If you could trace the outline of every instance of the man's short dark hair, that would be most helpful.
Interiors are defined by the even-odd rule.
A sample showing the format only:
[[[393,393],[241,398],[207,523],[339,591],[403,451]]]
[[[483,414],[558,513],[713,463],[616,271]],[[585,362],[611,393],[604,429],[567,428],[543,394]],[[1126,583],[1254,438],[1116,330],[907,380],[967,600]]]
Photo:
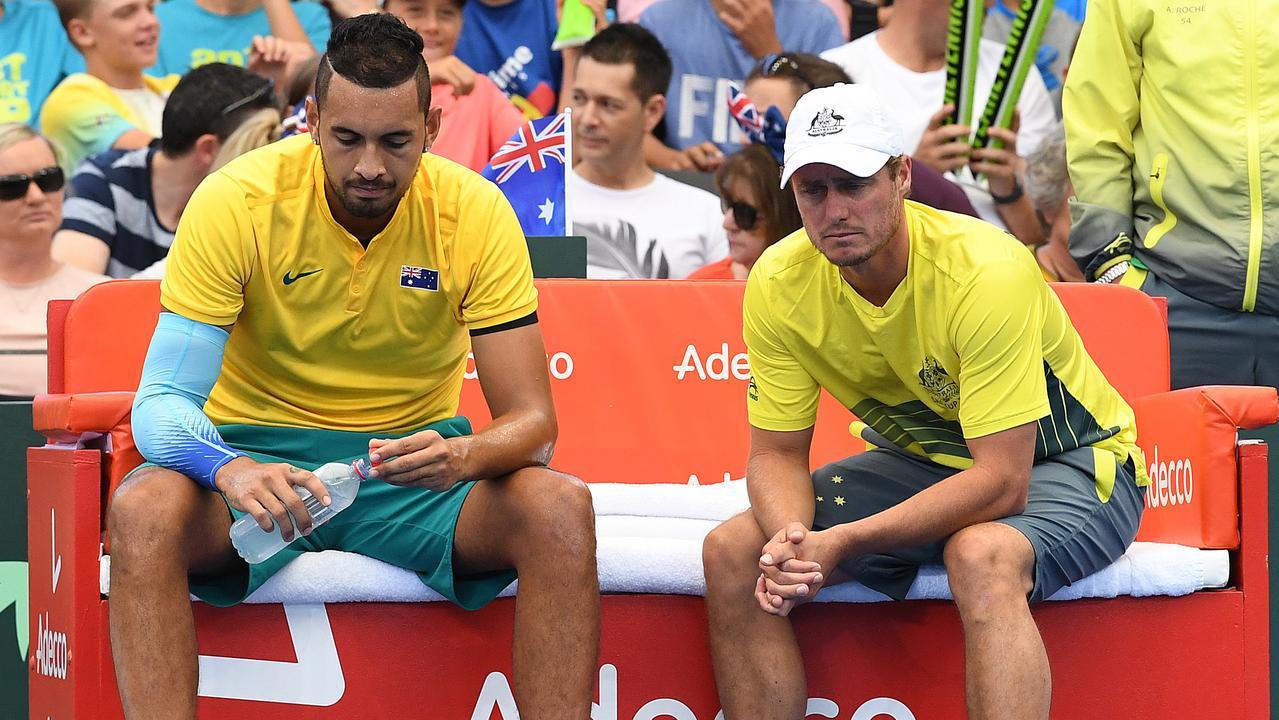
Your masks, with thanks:
[[[189,151],[201,135],[212,133],[224,142],[246,118],[262,108],[277,108],[273,84],[241,67],[220,63],[211,63],[197,67],[185,75],[167,99],[162,116],[162,133],[159,148],[168,156],[179,156]]]
[[[420,108],[424,114],[430,108],[430,78],[423,55],[424,43],[420,36],[396,16],[386,13],[371,13],[344,19],[333,26],[327,47],[316,74],[315,95],[317,107],[322,107],[333,72],[361,87],[382,89],[396,87],[411,78],[415,78]]]
[[[631,64],[634,70],[632,89],[643,103],[656,94],[663,94],[667,91],[672,74],[672,63],[669,55],[662,44],[650,31],[635,23],[618,23],[609,26],[598,33],[583,46],[580,56],[605,64]]]

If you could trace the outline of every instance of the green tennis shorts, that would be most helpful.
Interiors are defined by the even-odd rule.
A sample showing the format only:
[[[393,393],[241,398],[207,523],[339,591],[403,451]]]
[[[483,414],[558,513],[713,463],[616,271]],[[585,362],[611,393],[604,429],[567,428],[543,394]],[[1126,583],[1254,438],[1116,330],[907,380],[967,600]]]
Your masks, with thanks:
[[[1021,514],[997,520],[1020,531],[1030,541],[1035,553],[1034,586],[1028,598],[1033,602],[1048,598],[1063,587],[1105,568],[1125,553],[1136,534],[1144,506],[1144,488],[1137,487],[1132,468],[1116,463],[1113,490],[1105,502],[1096,492],[1097,455],[1090,446],[1042,459],[1032,466],[1027,505]],[[817,501],[814,528],[819,530],[861,519],[896,505],[957,471],[900,450],[880,447],[822,467],[812,474]],[[945,541],[849,558],[839,567],[861,583],[895,599],[904,599],[921,565],[942,563]]]
[[[464,501],[475,482],[461,483],[442,493],[391,485],[375,479],[363,483],[353,504],[306,536],[297,537],[290,545],[259,565],[244,563],[236,570],[216,576],[191,576],[191,593],[213,606],[230,606],[241,602],[301,553],[336,549],[361,554],[416,572],[424,584],[465,609],[476,609],[488,603],[517,577],[514,570],[458,578],[453,569],[453,544],[455,527]],[[225,425],[217,428],[227,444],[260,462],[285,463],[312,470],[325,463],[334,461],[347,462],[367,455],[370,438],[398,436],[316,429],[237,425]],[[469,434],[472,430],[466,417],[455,417],[426,426],[447,438]],[[246,514],[227,505],[234,520]]]

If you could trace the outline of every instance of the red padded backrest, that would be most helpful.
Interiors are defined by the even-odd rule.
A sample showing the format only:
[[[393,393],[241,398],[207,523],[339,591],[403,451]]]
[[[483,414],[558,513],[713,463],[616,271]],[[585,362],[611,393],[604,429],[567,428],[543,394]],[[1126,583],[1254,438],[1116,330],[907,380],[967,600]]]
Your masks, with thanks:
[[[1065,307],[1090,354],[1111,383],[1130,402],[1136,398],[1168,390],[1170,386],[1170,355],[1167,324],[1166,301],[1124,286],[1075,283],[1053,283],[1053,288]]]
[[[743,475],[749,434],[745,416],[746,368],[740,308],[744,284],[735,282],[539,280],[540,320],[546,341],[561,432],[555,464],[594,481],[685,482],[694,474],[704,482]],[[115,281],[91,288],[72,304],[62,332],[64,393],[135,390],[159,309],[157,281]],[[1168,388],[1168,341],[1162,306],[1144,294],[1124,287],[1061,284],[1054,287],[1096,361],[1115,386],[1128,398],[1157,393]],[[848,435],[849,413],[827,396],[823,398],[813,452],[815,465],[860,451],[862,443]],[[460,410],[481,426],[488,420],[478,381],[465,382]]]
[[[159,314],[159,281],[116,280],[100,284],[88,289],[75,300],[67,314],[62,328],[49,327],[51,340],[58,333],[62,352],[62,393],[76,393],[137,390],[143,363]],[[52,353],[49,362],[55,362]]]

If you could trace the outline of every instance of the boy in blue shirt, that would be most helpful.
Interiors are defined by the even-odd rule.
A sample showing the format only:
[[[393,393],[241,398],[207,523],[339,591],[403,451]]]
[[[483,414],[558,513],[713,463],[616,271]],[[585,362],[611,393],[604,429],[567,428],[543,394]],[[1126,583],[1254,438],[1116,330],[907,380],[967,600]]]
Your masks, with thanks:
[[[564,70],[560,52],[551,50],[551,45],[558,28],[555,0],[476,0],[466,3],[463,12],[463,29],[455,50],[456,57],[476,72],[485,74],[531,119],[555,112]]]
[[[0,123],[17,122],[39,127],[40,111],[46,97],[64,76],[85,70],[83,57],[70,43],[53,4],[44,0],[2,0],[0,4]]]
[[[171,30],[162,33],[156,65],[147,71],[151,75],[185,74],[191,68],[213,62],[247,67],[250,47],[255,36],[275,36],[284,40],[310,44],[318,53],[325,50],[331,28],[331,22],[326,9],[318,3],[283,0],[168,0],[156,6],[155,12],[162,26]]]

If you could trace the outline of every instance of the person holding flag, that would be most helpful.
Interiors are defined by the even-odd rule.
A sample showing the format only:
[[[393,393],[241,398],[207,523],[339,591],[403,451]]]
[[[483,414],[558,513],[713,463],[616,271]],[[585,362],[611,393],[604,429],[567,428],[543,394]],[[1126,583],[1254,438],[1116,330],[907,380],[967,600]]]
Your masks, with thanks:
[[[530,236],[567,234],[567,204],[565,182],[571,147],[567,112],[524,123],[497,151],[481,171],[482,176],[496,183],[513,207],[525,235]]]

